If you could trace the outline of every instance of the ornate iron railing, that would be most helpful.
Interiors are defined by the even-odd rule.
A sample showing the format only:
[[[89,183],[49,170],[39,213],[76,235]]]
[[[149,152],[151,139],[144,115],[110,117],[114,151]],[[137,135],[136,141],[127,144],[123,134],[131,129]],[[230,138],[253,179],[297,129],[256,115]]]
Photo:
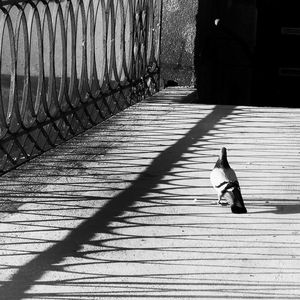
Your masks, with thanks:
[[[161,0],[63,0],[59,1],[45,0],[28,0],[24,1],[0,1],[0,69],[1,73],[0,92],[0,174],[80,133],[130,105],[157,91],[159,80],[159,58],[161,15]]]

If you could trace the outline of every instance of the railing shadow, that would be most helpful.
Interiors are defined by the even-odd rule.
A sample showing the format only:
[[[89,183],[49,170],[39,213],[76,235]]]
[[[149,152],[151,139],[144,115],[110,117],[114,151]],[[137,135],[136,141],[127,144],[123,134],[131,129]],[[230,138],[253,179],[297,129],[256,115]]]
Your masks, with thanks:
[[[58,264],[63,261],[66,257],[79,255],[82,245],[89,243],[95,237],[96,233],[109,231],[109,224],[117,217],[123,214],[125,211],[130,210],[132,205],[141,199],[146,195],[160,183],[164,175],[171,170],[173,166],[177,163],[190,146],[207,133],[218,121],[232,113],[233,107],[229,107],[225,109],[222,107],[216,107],[212,112],[202,119],[183,137],[179,138],[177,142],[155,157],[151,163],[142,174],[140,174],[134,182],[117,196],[104,205],[94,216],[85,220],[77,227],[70,232],[63,240],[56,243],[45,251],[39,254],[32,260],[28,263],[24,265],[14,274],[9,282],[5,282],[0,289],[0,295],[5,295],[11,299],[22,299],[26,296],[26,292],[49,270],[53,269]]]
[[[14,194],[8,179],[6,196],[19,202],[18,213],[2,220],[0,231],[1,246],[2,272],[12,274],[1,282],[0,297],[17,300],[26,298],[39,299],[55,298],[60,299],[124,299],[128,298],[145,299],[206,299],[213,298],[252,299],[262,295],[266,298],[295,299],[299,298],[299,286],[295,279],[300,272],[300,267],[295,262],[300,245],[297,239],[297,215],[273,214],[283,201],[285,206],[296,207],[295,190],[288,189],[287,199],[275,197],[283,189],[282,178],[288,182],[296,181],[298,174],[290,175],[288,168],[295,168],[294,148],[287,150],[286,138],[282,135],[295,122],[297,115],[290,116],[288,120],[277,111],[265,113],[242,107],[198,105],[184,97],[186,92],[170,91],[165,102],[159,95],[144,103],[145,109],[132,108],[130,117],[124,114],[122,120],[106,128],[106,136],[97,133],[97,128],[87,133],[88,139],[83,135],[58,152],[48,154],[49,160],[31,164],[32,177],[26,179],[21,176],[15,180],[33,187],[26,192],[18,191]],[[219,147],[225,141],[228,146],[232,164],[241,176],[241,183],[249,213],[241,219],[228,212],[224,208],[210,205],[215,196],[206,192],[209,188],[207,177]],[[35,192],[35,185],[39,186],[43,181],[47,189]],[[272,136],[273,124],[279,126],[276,130],[276,139]],[[78,144],[84,145],[89,138],[92,142],[81,149]],[[286,169],[282,169],[280,158],[284,159]],[[55,182],[55,177],[61,177],[59,182]],[[130,129],[124,127],[125,120]],[[256,149],[250,149],[254,143]]]

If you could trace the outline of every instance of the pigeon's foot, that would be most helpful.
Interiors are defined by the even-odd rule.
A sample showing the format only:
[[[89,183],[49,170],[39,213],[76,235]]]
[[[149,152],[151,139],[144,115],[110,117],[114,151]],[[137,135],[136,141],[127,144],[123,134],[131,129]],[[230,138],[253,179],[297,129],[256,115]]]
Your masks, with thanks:
[[[230,207],[232,208],[231,209],[232,213],[238,214],[242,214],[247,213],[247,209],[244,207],[242,207],[234,205]]]
[[[222,199],[218,201],[218,204],[222,206],[227,206],[231,204],[226,200]]]

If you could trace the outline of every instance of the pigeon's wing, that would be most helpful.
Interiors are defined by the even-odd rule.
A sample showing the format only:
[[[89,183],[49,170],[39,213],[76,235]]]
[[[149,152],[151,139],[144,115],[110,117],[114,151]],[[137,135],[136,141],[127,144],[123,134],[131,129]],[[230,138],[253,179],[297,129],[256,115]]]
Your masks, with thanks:
[[[225,177],[226,177],[228,182],[238,182],[238,180],[236,174],[234,170],[230,168],[226,169],[224,169]]]
[[[218,188],[223,182],[227,182],[228,180],[225,173],[223,169],[219,168],[214,168],[211,173],[210,175],[210,179],[211,183],[214,188]]]
[[[223,193],[224,189],[229,182],[236,182],[238,183],[237,177],[233,169],[229,168],[228,169],[220,168],[214,168],[211,173],[210,176],[210,180],[213,187],[217,192],[219,196],[220,197]]]
[[[220,168],[214,168],[211,173],[210,175],[210,179],[211,183],[214,187],[217,187],[221,185],[222,183],[227,182],[225,183],[232,182],[237,182],[238,180],[236,174],[234,170],[230,168],[226,169]]]

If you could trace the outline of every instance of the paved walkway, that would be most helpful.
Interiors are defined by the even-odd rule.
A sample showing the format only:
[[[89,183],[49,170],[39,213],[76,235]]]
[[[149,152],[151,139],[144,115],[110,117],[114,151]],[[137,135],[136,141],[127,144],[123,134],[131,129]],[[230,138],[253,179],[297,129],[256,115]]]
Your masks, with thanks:
[[[204,105],[193,103],[192,89],[176,88],[163,91],[152,98],[132,107],[76,138],[0,178],[1,201],[0,230],[0,299],[56,299],[123,299],[300,299],[300,109],[265,108]],[[209,183],[209,173],[215,162],[221,146],[227,146],[230,164],[237,172],[249,214],[240,216],[232,214],[229,208],[214,205],[216,197]]]

